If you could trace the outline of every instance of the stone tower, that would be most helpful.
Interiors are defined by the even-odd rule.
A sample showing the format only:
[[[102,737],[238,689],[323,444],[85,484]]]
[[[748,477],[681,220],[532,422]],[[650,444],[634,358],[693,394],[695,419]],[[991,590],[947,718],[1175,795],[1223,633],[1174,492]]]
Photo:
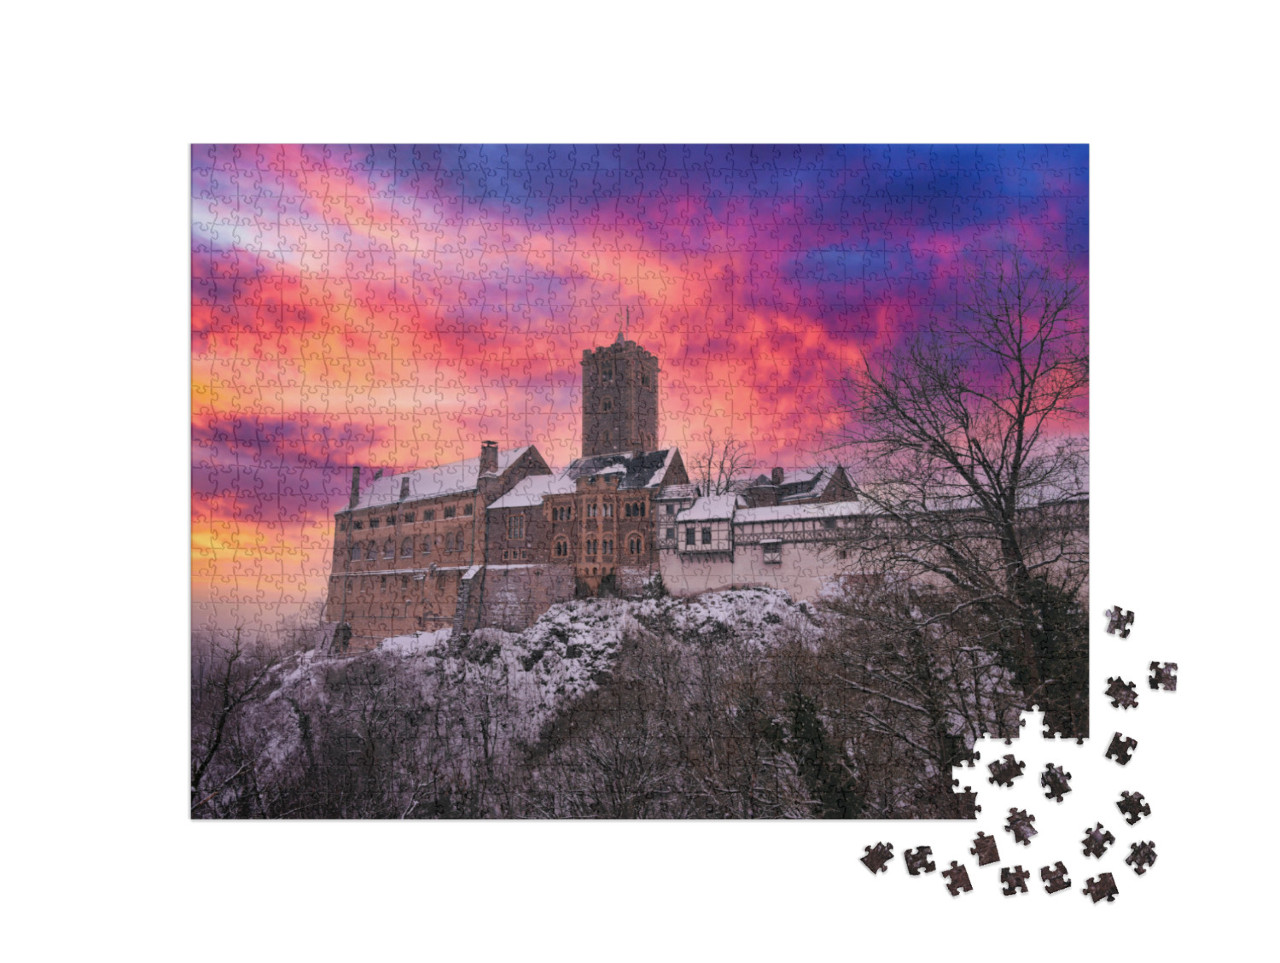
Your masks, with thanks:
[[[620,331],[614,344],[583,352],[583,413],[582,456],[633,450],[650,451],[658,448],[658,359],[636,343],[625,339]]]

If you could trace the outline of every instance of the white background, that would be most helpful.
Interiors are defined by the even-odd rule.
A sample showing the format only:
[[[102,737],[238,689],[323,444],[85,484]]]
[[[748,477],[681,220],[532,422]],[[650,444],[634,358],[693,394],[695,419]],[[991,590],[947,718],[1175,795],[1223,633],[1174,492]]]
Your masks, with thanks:
[[[1270,785],[1276,638],[1269,585],[1274,509],[1275,167],[1273,36],[1248,5],[1220,3],[1191,17],[1170,6],[983,4],[629,4],[275,4],[259,3],[47,5],[10,12],[5,63],[6,499],[9,509],[5,690],[6,940],[16,959],[521,958],[582,959],[1051,959],[1162,953],[1173,959],[1263,952],[1275,837]],[[189,505],[188,144],[255,141],[1090,142],[1094,682],[1119,670],[1144,686],[1138,713],[1095,710],[1094,733],[1131,729],[1143,744],[1116,788],[1141,788],[1155,810],[1128,838],[1156,839],[1160,861],[1141,881],[1110,854],[1121,897],[1094,907],[1078,890],[1089,867],[1075,849],[1072,892],[1002,899],[992,869],[969,864],[976,892],[952,900],[938,877],[907,878],[900,852],[930,841],[942,866],[961,853],[954,830],[934,824],[193,824],[186,819]],[[1150,658],[1180,662],[1180,691],[1146,695],[1143,669]],[[1138,613],[1128,644],[1103,636],[1102,610],[1117,600]],[[1122,825],[1110,802],[1078,799],[1066,837],[1096,819]],[[873,878],[856,859],[878,838],[898,844],[888,873]],[[1040,836],[1017,860],[1036,870],[1051,849]],[[991,806],[982,826],[1007,839]]]

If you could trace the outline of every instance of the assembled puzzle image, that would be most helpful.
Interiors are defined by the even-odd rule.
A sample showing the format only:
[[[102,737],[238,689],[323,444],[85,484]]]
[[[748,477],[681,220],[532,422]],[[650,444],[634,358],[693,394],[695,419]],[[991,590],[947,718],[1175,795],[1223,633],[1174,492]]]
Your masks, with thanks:
[[[1036,706],[1048,735],[1089,737],[1088,148],[1069,145],[947,146],[632,146],[198,145],[192,147],[192,644],[190,812],[192,818],[767,818],[976,819],[982,797],[1012,791],[1030,760],[1046,798],[1062,804],[1072,773],[1019,750],[996,755],[979,742],[1023,738],[1024,714]],[[999,861],[998,842],[1031,847],[1036,815],[997,802],[986,810],[1008,833],[974,839],[979,868]],[[878,841],[857,855],[876,878],[891,871],[895,843]],[[938,849],[951,895],[973,890],[967,867]],[[1110,609],[1107,630],[1136,652],[1132,610]],[[934,873],[933,843],[902,851],[909,875]],[[1176,689],[1176,664],[1151,662],[1153,701]],[[982,756],[990,776],[977,794],[951,771]],[[1000,871],[1005,895],[1027,894],[1032,871],[1018,864]],[[1110,677],[1111,706],[1139,709],[1135,683]],[[1070,887],[1065,867],[1046,852],[1045,891]],[[1124,766],[1138,742],[1115,733],[1106,754]],[[1138,792],[1117,803],[1132,824],[1151,811]],[[1110,872],[1087,882],[1094,902],[1116,897]],[[1139,875],[1155,861],[1153,843],[1131,856]]]

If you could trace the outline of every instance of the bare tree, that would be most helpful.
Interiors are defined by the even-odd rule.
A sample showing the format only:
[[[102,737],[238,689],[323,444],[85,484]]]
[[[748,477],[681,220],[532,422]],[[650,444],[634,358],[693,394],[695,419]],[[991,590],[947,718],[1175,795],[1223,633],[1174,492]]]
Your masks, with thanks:
[[[747,480],[753,464],[748,456],[748,444],[730,436],[720,443],[709,428],[704,434],[698,454],[691,459],[690,466],[692,477],[703,495],[719,495],[731,491],[735,483]]]
[[[962,613],[1015,673],[1030,702],[1039,702],[1060,732],[1084,735],[1079,687],[1087,683],[1087,658],[1076,596],[1087,574],[1087,481],[1087,432],[1084,427],[1089,365],[1082,285],[1014,252],[973,277],[969,301],[956,319],[932,321],[903,343],[866,359],[865,369],[849,380],[851,426],[846,441],[860,451],[859,493],[876,517],[856,532],[855,569],[868,581],[928,588],[933,605],[922,606],[918,599],[902,609],[919,628],[943,624]]]

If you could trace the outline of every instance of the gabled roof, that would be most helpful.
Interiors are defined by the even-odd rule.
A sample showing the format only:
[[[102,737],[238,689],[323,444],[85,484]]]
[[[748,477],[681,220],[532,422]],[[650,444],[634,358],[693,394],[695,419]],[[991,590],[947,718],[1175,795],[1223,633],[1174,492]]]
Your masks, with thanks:
[[[618,485],[619,489],[637,489],[659,487],[679,449],[671,448],[649,452],[623,452],[583,457],[572,462],[566,472],[570,479],[623,473],[624,477]]]
[[[489,510],[535,506],[540,504],[545,496],[550,495],[571,493],[575,491],[575,482],[565,473],[557,474],[535,475],[524,478],[506,494],[489,505]]]
[[[700,498],[689,508],[676,514],[676,521],[681,522],[733,518],[736,509],[747,507],[745,500],[733,493],[705,496]]]
[[[876,510],[860,501],[841,501],[837,502],[768,506],[756,508],[739,509],[734,516],[735,524],[829,518],[875,514]]]
[[[682,500],[698,498],[700,493],[697,484],[676,484],[663,486],[657,497],[658,500]]]
[[[396,504],[421,499],[466,493],[477,489],[480,470],[480,457],[378,478],[366,486],[362,484],[358,502],[353,510]],[[530,447],[526,446],[498,452],[497,459],[498,475],[504,474]],[[402,482],[408,479],[408,493],[404,500],[400,498]]]

